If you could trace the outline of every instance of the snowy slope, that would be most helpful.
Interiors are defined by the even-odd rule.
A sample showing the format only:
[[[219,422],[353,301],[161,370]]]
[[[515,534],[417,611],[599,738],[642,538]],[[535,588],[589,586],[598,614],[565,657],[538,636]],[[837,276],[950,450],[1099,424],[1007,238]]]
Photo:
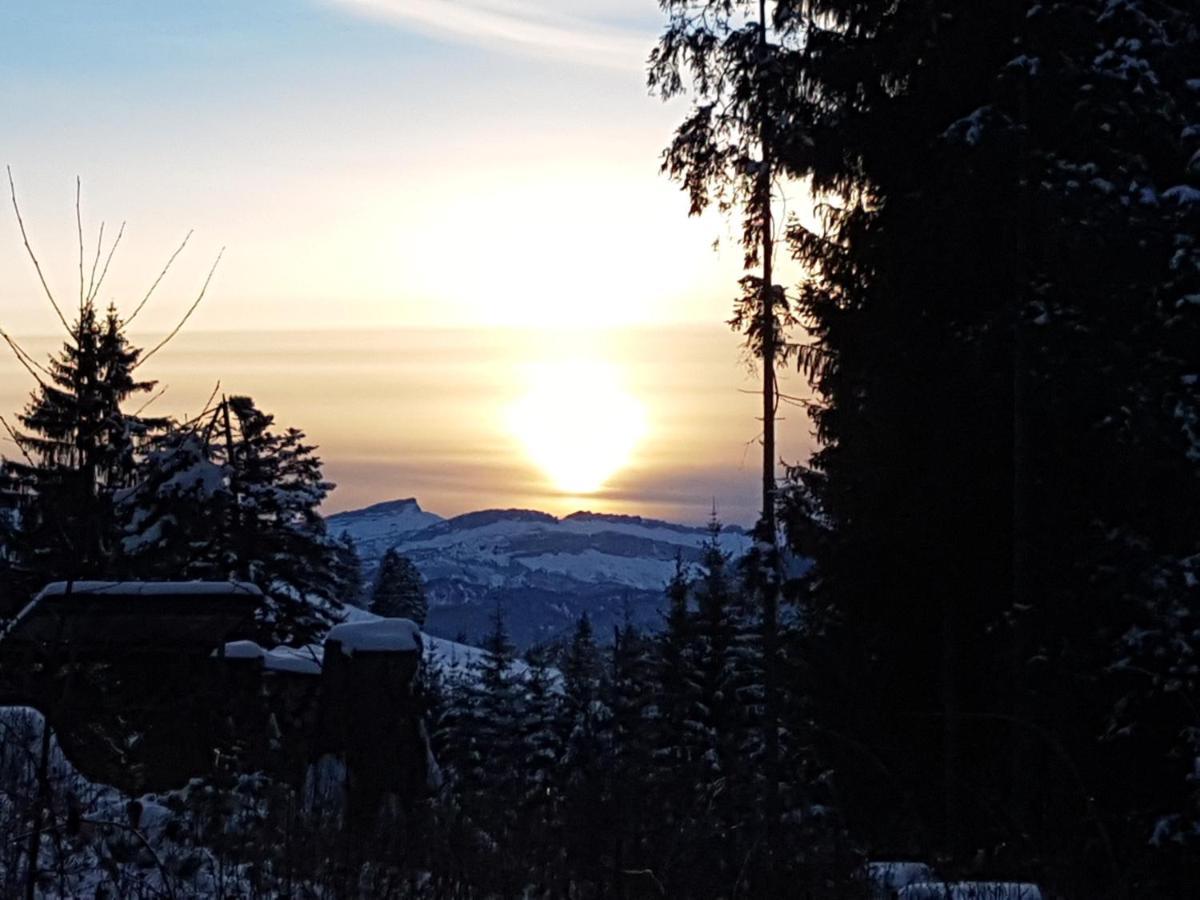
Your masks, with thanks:
[[[665,586],[675,569],[677,555],[690,565],[699,560],[708,529],[636,517],[580,512],[561,518],[530,510],[483,510],[443,520],[421,510],[414,500],[382,504],[329,517],[331,533],[350,535],[358,547],[369,582],[384,551],[392,545],[414,561],[426,579],[430,600],[429,633],[448,638],[462,633],[475,643],[483,636],[498,602],[502,606],[515,641],[520,645],[564,635],[581,612],[588,612],[602,640],[621,619],[627,603],[636,622],[657,625]],[[738,529],[726,529],[721,536],[722,548],[736,558],[749,548],[750,537]]]
[[[439,515],[423,511],[415,499],[408,498],[382,502],[362,509],[330,516],[327,523],[334,534],[348,533],[363,556],[376,559],[404,535],[423,529],[443,520]]]

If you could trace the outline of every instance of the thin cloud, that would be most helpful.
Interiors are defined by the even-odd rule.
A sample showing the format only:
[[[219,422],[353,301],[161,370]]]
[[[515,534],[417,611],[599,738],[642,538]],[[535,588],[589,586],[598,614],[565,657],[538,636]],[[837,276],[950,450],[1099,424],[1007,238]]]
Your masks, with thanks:
[[[641,70],[654,37],[653,30],[643,31],[606,22],[601,15],[601,7],[607,13],[629,11],[632,6],[619,0],[603,4],[594,1],[574,4],[575,14],[563,14],[560,0],[327,0],[334,5],[354,13],[435,36],[451,38],[488,48],[501,47],[521,53],[562,59],[581,64],[626,70]]]

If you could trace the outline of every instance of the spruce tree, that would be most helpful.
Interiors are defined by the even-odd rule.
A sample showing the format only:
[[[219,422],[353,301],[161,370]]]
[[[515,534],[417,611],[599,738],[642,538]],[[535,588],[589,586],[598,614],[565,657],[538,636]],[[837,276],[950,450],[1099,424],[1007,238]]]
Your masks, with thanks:
[[[1180,780],[1193,751],[1178,741],[1183,704],[1146,702],[1159,686],[1179,690],[1169,651],[1137,678],[1146,652],[1169,633],[1187,641],[1184,593],[1200,535],[1196,441],[1197,276],[1196,93],[1188,62],[1197,52],[1196,9],[1187,3],[891,4],[830,0],[778,5],[808,30],[802,72],[809,144],[783,161],[828,200],[823,229],[792,228],[793,248],[811,276],[800,300],[814,343],[805,356],[818,397],[813,409],[820,450],[794,480],[795,521],[818,520],[799,531],[817,557],[812,599],[831,625],[820,659],[824,724],[865,750],[849,756],[844,793],[856,827],[882,843],[916,831],[880,794],[915,797],[918,818],[937,832],[940,849],[960,858],[1018,839],[1078,879],[1068,894],[1129,889],[1137,878],[1195,880],[1176,855],[1151,850],[1157,810],[1180,809]],[[1174,766],[1175,791],[1158,775]]]
[[[134,476],[135,448],[166,424],[163,420],[144,418],[125,411],[124,403],[153,389],[155,382],[139,380],[133,375],[142,352],[128,343],[121,320],[113,307],[101,318],[90,299],[82,304],[61,352],[47,362],[45,381],[40,381],[19,420],[24,429],[15,438],[28,463],[8,463],[14,472],[29,481],[32,497],[22,512],[20,534],[16,543],[23,564],[44,579],[110,575],[117,537],[112,508],[114,493],[126,487]]]
[[[344,602],[356,605],[361,603],[364,586],[361,560],[356,545],[348,533],[343,533],[336,541],[335,549],[336,571],[339,598]]]
[[[565,713],[557,674],[551,666],[552,652],[549,647],[535,647],[526,652],[524,660],[528,668],[523,680],[523,714],[518,728],[521,745],[519,756],[522,761],[510,775],[520,783],[519,819],[524,829],[523,843],[530,866],[530,880],[553,894],[564,892],[569,881],[561,863],[563,816],[563,797],[558,769],[562,762]]]
[[[521,684],[514,667],[515,653],[499,606],[492,617],[492,627],[483,644],[484,654],[471,665],[469,675],[462,681],[453,731],[455,795],[467,832],[474,835],[469,851],[481,884],[504,893],[514,893],[528,873],[508,851],[519,832],[519,810],[523,787],[519,776],[523,762],[523,748],[520,730],[524,715],[524,700]]]
[[[318,507],[333,485],[323,479],[320,460],[298,429],[273,430],[274,417],[259,410],[249,397],[224,398],[209,417],[168,435],[146,456],[139,469],[137,485],[120,495],[125,569],[143,578],[193,578],[246,580],[257,585],[268,597],[248,635],[267,645],[311,643],[340,618],[338,544],[328,534]]]
[[[408,618],[420,625],[424,624],[428,609],[423,577],[413,562],[394,548],[388,548],[381,561],[372,595],[370,610],[380,616]]]
[[[602,698],[602,663],[589,618],[584,614],[578,619],[573,635],[561,658],[564,717],[563,752],[560,782],[564,800],[564,825],[562,838],[567,864],[573,873],[590,883],[601,883],[605,875],[602,848],[597,846],[596,834],[612,834],[611,806],[608,802],[608,748],[605,742],[609,712]]]
[[[609,734],[609,799],[614,823],[612,861],[616,878],[628,878],[621,873],[648,871],[651,864],[651,840],[659,814],[652,801],[654,736],[651,727],[655,699],[653,640],[633,624],[627,606],[622,626],[615,628],[610,651],[605,703],[610,711],[607,727]]]

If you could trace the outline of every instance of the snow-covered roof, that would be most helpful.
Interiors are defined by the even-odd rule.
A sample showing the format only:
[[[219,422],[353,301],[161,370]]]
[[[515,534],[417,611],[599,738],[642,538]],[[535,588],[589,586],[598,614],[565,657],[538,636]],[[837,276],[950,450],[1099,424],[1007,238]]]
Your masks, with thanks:
[[[419,652],[422,648],[420,630],[412,620],[400,618],[383,618],[370,621],[349,622],[334,626],[326,636],[326,643],[337,641],[345,655],[352,655],[356,652]]]
[[[260,589],[255,585],[247,582],[228,581],[100,581],[79,580],[71,582],[62,581],[48,583],[36,596],[34,602],[44,597],[74,594],[128,596],[194,596],[239,595],[262,596]]]
[[[304,647],[300,648],[280,646],[268,651],[252,640],[240,640],[224,644],[224,657],[228,659],[262,659],[264,670],[269,671],[308,675],[319,675],[321,671],[321,647]]]
[[[50,582],[18,613],[0,636],[0,640],[48,642],[100,650],[119,646],[132,651],[163,652],[168,649],[195,652],[218,646],[235,626],[252,614],[263,598],[260,590],[250,583],[193,581],[176,582],[108,581]]]

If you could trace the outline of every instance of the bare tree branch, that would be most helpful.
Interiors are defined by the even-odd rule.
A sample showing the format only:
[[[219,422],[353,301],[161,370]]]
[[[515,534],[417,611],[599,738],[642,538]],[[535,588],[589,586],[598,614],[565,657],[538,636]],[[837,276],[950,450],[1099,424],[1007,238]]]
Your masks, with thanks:
[[[99,278],[96,282],[89,296],[89,301],[94,301],[98,295],[102,284],[106,276],[112,258],[123,236],[124,229],[126,224],[123,220],[119,229],[118,234],[111,246]]]
[[[140,416],[142,412],[163,395],[168,389],[170,385],[164,385],[158,392],[151,397],[133,413],[133,417],[137,417]]]
[[[26,250],[34,266],[42,286],[47,297],[67,332],[71,334],[71,328],[61,310],[48,286],[38,260],[29,242],[27,234],[17,200],[10,166],[6,166],[12,203]]]
[[[54,377],[29,354],[9,335],[2,329],[0,329],[0,336],[11,348],[19,361],[41,386],[46,387],[35,368],[50,378]]]
[[[193,229],[189,231],[179,246],[170,256],[162,270],[152,284],[144,297],[124,323],[127,327],[133,321],[149,299],[158,285],[169,270],[177,257],[186,246],[193,233]]]
[[[224,248],[222,248],[212,266],[202,286],[200,293],[180,321],[168,335],[141,358],[133,368],[135,369],[144,363],[176,336],[198,306],[204,297],[212,277],[224,253]]]
[[[29,455],[21,441],[20,437],[4,417],[0,414],[0,424],[7,432],[10,438],[27,462],[32,468],[37,468],[36,464]]]
[[[86,297],[89,301],[92,296],[92,290],[94,283],[98,264],[101,253],[102,244],[105,226],[105,222],[101,221],[99,230],[95,254],[89,277]]]
[[[84,250],[83,233],[81,217],[81,179],[77,174],[76,183],[75,210],[76,214],[79,257],[79,309],[81,318],[85,300],[84,269]]]

